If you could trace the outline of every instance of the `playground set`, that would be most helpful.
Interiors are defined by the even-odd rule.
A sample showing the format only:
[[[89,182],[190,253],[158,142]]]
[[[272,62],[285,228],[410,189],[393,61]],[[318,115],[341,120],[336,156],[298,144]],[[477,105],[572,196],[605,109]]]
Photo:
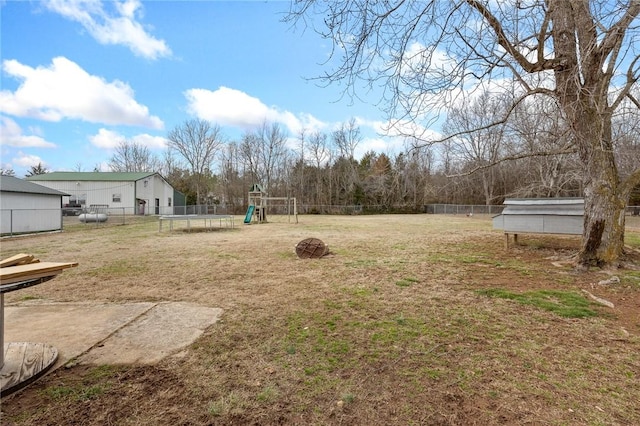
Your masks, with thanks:
[[[287,216],[289,222],[291,222],[291,215],[293,214],[296,223],[298,223],[297,204],[295,197],[268,197],[267,194],[259,184],[254,184],[250,189],[248,195],[249,204],[244,221],[245,224],[258,223],[267,223],[267,211],[268,203],[272,201],[277,202],[286,202]]]

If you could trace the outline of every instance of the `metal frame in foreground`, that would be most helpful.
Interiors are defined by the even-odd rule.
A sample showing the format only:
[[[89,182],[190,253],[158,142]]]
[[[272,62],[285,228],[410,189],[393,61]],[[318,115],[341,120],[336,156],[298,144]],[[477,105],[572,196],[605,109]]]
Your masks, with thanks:
[[[230,215],[164,215],[159,217],[159,232],[162,232],[162,227],[163,221],[169,221],[169,230],[173,231],[173,221],[186,221],[188,231],[191,231],[191,221],[198,220],[204,220],[205,229],[214,229],[213,220],[219,220],[219,228],[234,228],[234,216]]]

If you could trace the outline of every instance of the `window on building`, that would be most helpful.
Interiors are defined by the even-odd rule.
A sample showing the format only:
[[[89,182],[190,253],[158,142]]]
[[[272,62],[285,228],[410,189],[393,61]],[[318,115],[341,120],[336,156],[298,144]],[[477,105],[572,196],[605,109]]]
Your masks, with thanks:
[[[79,194],[77,195],[72,195],[69,202],[70,204],[75,206],[79,205],[84,206],[86,203],[86,194]]]
[[[112,202],[116,203],[120,203],[121,201],[121,194],[113,194],[112,197]]]
[[[172,203],[172,199],[170,196],[168,199],[168,207],[171,207]]]

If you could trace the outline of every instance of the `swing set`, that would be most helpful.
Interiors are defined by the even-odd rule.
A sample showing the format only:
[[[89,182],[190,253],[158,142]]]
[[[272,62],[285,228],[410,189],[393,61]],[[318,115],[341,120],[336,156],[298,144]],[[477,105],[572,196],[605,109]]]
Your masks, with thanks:
[[[291,223],[291,217],[293,214],[296,223],[298,223],[297,204],[295,197],[267,197],[266,193],[259,184],[254,184],[250,189],[248,195],[249,204],[244,221],[245,224],[258,223],[267,223],[267,208],[270,202],[284,202],[286,207],[288,223]]]

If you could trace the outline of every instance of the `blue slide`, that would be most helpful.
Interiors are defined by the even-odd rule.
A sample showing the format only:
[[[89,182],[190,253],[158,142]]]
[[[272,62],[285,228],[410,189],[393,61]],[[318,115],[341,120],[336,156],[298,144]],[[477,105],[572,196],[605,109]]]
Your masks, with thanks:
[[[255,205],[250,205],[247,211],[244,221],[245,224],[247,224],[251,223],[251,219],[255,209]]]

